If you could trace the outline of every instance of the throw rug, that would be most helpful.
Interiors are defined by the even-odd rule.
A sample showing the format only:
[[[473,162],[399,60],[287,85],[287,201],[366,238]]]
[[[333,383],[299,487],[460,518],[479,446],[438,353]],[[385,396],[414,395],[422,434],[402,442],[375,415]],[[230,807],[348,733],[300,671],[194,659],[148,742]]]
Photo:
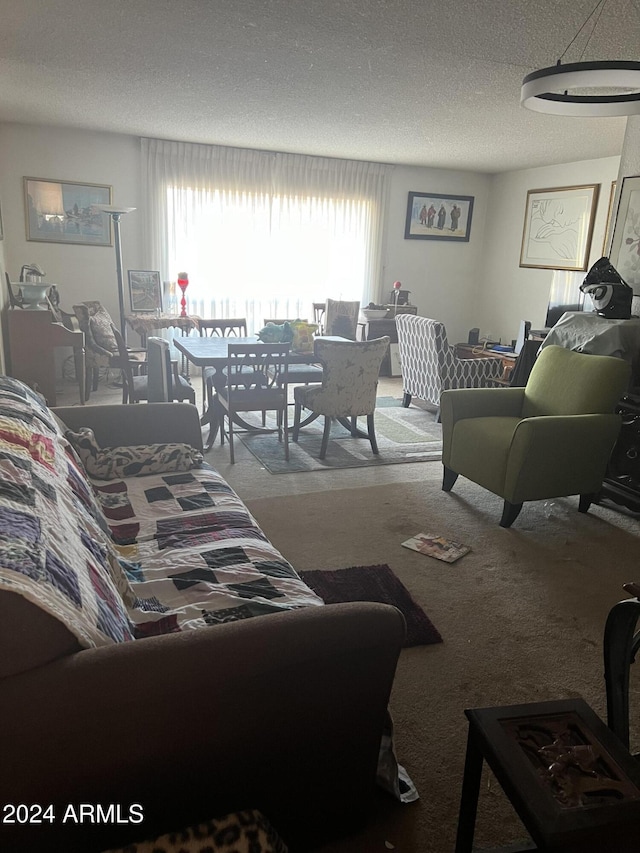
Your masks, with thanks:
[[[437,461],[441,459],[442,441],[441,425],[435,421],[435,413],[416,407],[403,408],[399,399],[388,397],[378,397],[375,414],[375,429],[379,452],[378,456],[373,454],[368,438],[352,437],[342,424],[336,421],[332,423],[327,453],[324,460],[318,459],[325,417],[320,417],[300,430],[298,443],[294,443],[289,435],[289,461],[285,461],[283,444],[278,441],[277,433],[236,433],[242,442],[269,472],[275,474],[374,466],[399,463]],[[366,418],[358,418],[358,427],[366,433]]]
[[[337,570],[313,570],[299,573],[303,581],[327,604],[361,601],[377,602],[394,605],[404,614],[407,628],[405,647],[433,644],[442,642],[441,635],[419,605],[414,600],[408,590],[396,576],[387,564],[363,566]]]

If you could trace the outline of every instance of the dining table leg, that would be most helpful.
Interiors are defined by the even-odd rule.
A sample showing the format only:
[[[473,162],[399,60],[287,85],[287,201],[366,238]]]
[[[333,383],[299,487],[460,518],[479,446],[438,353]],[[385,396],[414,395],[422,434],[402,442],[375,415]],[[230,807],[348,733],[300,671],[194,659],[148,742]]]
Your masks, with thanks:
[[[200,420],[201,425],[209,424],[209,433],[205,445],[205,452],[210,450],[221,427],[218,408],[215,404],[218,391],[222,389],[226,386],[227,378],[223,368],[215,367],[215,371],[212,378],[213,392],[211,398],[206,400],[206,409]]]

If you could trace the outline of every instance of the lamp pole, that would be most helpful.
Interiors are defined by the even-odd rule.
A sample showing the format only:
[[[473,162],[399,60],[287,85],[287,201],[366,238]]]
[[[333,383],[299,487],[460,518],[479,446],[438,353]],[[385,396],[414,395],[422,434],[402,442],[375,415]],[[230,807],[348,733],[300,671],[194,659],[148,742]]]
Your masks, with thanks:
[[[116,264],[118,287],[118,295],[120,319],[120,332],[126,345],[127,342],[124,296],[123,269],[121,245],[120,226],[121,216],[137,209],[133,207],[121,208],[110,205],[96,204],[94,207],[110,216],[113,222],[114,228],[114,240],[116,256]]]

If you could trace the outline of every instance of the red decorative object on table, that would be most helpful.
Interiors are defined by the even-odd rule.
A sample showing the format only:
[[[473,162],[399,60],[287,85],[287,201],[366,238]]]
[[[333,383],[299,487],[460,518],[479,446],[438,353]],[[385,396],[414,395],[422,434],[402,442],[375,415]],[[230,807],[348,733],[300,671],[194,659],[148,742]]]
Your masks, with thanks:
[[[181,306],[181,310],[180,317],[187,317],[185,291],[189,284],[188,275],[186,272],[178,272],[178,279],[177,283],[182,292]]]
[[[394,316],[398,315],[397,314],[397,308],[399,295],[402,285],[400,281],[396,281],[393,283],[394,293]]]

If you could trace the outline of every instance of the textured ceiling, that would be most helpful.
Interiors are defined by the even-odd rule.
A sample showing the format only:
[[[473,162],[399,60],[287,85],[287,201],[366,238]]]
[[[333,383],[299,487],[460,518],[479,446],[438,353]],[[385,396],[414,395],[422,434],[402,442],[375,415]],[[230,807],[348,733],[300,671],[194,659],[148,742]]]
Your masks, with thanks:
[[[0,0],[0,120],[54,125],[199,142],[443,168],[496,172],[621,154],[626,119],[584,119],[547,116],[522,109],[519,100],[522,77],[533,69],[554,64],[590,13],[595,0],[459,0],[452,2],[401,0],[46,0]],[[636,59],[640,37],[640,0],[608,0],[584,59]],[[586,39],[582,36],[563,61],[578,61]]]

